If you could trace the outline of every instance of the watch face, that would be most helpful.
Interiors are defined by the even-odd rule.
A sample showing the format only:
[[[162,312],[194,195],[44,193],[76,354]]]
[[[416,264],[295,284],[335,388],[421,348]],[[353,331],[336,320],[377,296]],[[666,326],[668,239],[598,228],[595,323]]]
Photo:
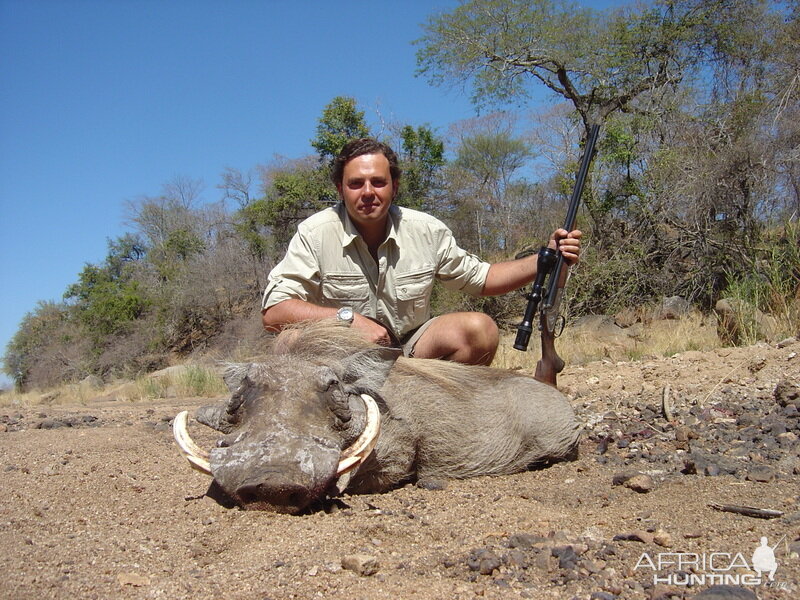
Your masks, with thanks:
[[[354,314],[352,309],[348,307],[341,307],[337,313],[337,316],[341,321],[350,322],[354,319]]]

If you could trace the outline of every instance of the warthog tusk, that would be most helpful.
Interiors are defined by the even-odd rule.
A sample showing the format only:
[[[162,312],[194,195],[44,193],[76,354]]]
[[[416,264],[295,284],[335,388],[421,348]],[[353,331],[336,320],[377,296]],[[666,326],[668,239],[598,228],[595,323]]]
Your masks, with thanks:
[[[173,431],[174,437],[182,453],[187,459],[193,468],[208,475],[212,475],[209,462],[209,454],[198,446],[190,437],[187,430],[188,411],[183,411],[176,416],[173,423]]]
[[[340,460],[337,470],[337,475],[341,475],[360,465],[373,450],[377,442],[380,429],[380,412],[374,399],[370,396],[366,394],[361,394],[361,397],[364,402],[366,410],[366,423],[363,431],[357,440],[349,447],[342,451]]]

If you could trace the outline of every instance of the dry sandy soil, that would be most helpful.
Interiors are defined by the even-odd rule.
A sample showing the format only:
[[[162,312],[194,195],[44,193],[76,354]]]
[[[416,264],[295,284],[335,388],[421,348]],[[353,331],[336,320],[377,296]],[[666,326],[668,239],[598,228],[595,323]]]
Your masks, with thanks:
[[[171,438],[170,418],[207,400],[173,399],[141,403],[99,401],[73,406],[8,407],[0,410],[0,540],[1,598],[223,598],[230,599],[339,598],[343,599],[564,598],[774,598],[787,600],[800,597],[800,466],[798,460],[800,420],[792,407],[800,380],[800,341],[787,344],[684,353],[670,358],[621,363],[603,362],[568,368],[559,381],[586,427],[579,460],[512,476],[447,482],[443,490],[410,486],[380,495],[346,496],[309,515],[290,516],[226,509],[204,496],[209,481],[188,467]],[[766,535],[778,565],[772,584],[754,585],[751,556]],[[714,509],[711,505],[739,505],[779,511],[780,515],[767,519]],[[662,398],[668,385],[672,419],[663,415]],[[723,578],[739,587],[707,592]],[[199,439],[210,440],[193,421],[189,426]]]

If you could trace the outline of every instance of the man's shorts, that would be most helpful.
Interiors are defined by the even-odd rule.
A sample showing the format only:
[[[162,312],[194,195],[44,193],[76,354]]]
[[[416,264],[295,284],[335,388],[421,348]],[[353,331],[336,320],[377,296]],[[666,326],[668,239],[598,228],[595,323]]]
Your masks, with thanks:
[[[410,358],[414,357],[414,353],[415,345],[427,329],[438,317],[433,317],[405,336],[401,342],[401,347],[405,356]]]

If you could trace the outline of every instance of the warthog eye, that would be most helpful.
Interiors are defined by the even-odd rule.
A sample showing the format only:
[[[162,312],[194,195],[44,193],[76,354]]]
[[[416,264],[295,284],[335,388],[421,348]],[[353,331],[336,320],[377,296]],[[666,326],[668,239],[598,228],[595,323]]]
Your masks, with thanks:
[[[335,388],[339,387],[339,381],[337,378],[333,377],[325,381],[323,385],[324,385],[324,391],[329,391],[333,388]]]

